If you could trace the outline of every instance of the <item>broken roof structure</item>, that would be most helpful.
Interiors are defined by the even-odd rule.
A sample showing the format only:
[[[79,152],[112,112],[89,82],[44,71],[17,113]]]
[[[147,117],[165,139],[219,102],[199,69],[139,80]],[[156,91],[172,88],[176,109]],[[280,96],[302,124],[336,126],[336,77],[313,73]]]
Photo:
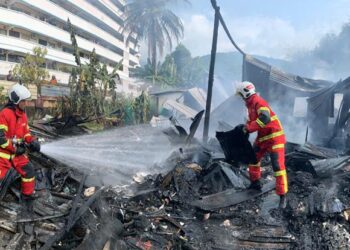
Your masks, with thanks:
[[[186,90],[171,90],[152,93],[149,94],[156,97],[157,108],[159,113],[162,114],[162,109],[165,109],[171,116],[175,116],[178,118],[193,118],[197,113],[205,108],[206,97],[206,93],[203,89],[196,87]]]
[[[243,61],[243,80],[252,82],[256,85],[258,90],[265,99],[271,103],[278,101],[278,106],[281,118],[292,115],[296,97],[307,97],[307,122],[311,129],[313,137],[319,143],[325,143],[336,136],[338,130],[344,127],[349,117],[348,113],[350,105],[348,98],[347,98],[350,87],[350,78],[335,83],[330,81],[322,80],[316,80],[299,76],[294,74],[286,73],[279,69],[259,60],[254,57],[246,54]],[[339,113],[335,115],[335,94],[342,93],[343,95]],[[331,127],[329,123],[329,118],[337,116],[336,125]],[[283,102],[279,97],[283,97]],[[333,135],[331,135],[333,129]],[[328,136],[328,138],[323,137]]]
[[[243,63],[243,80],[253,82],[258,88],[259,92],[261,92],[266,99],[275,98],[275,93],[280,91],[282,92],[288,91],[288,93],[293,92],[299,95],[309,96],[309,95],[317,92],[326,87],[328,87],[334,83],[330,81],[320,80],[315,80],[284,72],[283,71],[260,60],[250,55],[245,55]],[[270,93],[273,88],[274,93]]]

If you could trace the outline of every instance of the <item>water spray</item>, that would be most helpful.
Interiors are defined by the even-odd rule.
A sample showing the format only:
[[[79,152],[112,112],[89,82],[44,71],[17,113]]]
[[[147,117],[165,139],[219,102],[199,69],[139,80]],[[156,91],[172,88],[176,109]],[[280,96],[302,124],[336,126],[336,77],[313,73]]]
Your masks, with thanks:
[[[162,170],[166,171],[168,169],[160,169],[155,167],[159,163],[163,161],[168,157],[172,150],[170,143],[160,129],[154,128],[147,125],[140,125],[138,126],[132,126],[110,130],[88,135],[84,135],[56,141],[42,145],[41,152],[63,163],[93,175],[98,175],[109,184],[122,185],[130,183],[134,175],[140,172],[147,174],[158,172]]]

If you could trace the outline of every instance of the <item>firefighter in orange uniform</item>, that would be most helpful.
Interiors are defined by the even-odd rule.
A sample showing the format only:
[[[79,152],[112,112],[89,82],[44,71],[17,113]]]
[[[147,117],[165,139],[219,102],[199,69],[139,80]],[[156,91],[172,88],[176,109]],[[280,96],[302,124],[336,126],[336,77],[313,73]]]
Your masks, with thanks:
[[[0,181],[5,177],[8,170],[12,167],[21,175],[21,202],[25,204],[25,208],[32,211],[35,183],[35,171],[33,166],[26,155],[26,148],[34,152],[40,152],[40,144],[30,133],[26,114],[25,112],[26,100],[30,99],[31,95],[30,91],[24,86],[18,83],[9,90],[9,100],[5,107],[0,112]]]
[[[244,132],[249,133],[257,132],[257,137],[253,146],[257,158],[257,162],[249,165],[249,174],[251,182],[250,189],[254,189],[261,190],[262,186],[260,181],[261,175],[261,170],[260,161],[266,153],[270,154],[271,161],[276,181],[276,192],[280,197],[280,201],[279,205],[282,209],[286,207],[286,194],[288,191],[288,187],[287,174],[285,166],[285,146],[286,140],[282,126],[276,114],[272,110],[266,101],[256,93],[255,86],[250,82],[245,81],[238,84],[236,91],[244,100],[248,111],[249,119],[243,128]]]

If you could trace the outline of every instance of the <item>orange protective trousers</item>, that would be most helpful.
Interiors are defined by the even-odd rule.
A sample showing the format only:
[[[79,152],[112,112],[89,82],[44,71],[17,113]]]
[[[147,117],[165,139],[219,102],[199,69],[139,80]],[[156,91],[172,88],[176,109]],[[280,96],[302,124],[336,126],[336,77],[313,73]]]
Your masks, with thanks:
[[[277,147],[271,146],[267,148],[260,148],[255,146],[254,148],[256,153],[257,163],[249,165],[249,175],[251,181],[258,181],[261,177],[261,160],[266,153],[270,154],[271,161],[274,173],[276,180],[276,195],[285,195],[288,191],[288,183],[286,170],[285,165],[285,154],[284,143],[282,147]]]

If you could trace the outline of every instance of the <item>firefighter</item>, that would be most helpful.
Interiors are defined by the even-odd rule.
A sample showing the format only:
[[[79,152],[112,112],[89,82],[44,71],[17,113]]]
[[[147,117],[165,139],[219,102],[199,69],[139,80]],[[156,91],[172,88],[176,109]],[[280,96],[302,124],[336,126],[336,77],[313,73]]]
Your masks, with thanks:
[[[12,167],[21,175],[21,202],[25,205],[24,210],[32,211],[33,207],[35,180],[35,174],[33,165],[29,160],[25,150],[28,149],[34,152],[40,152],[40,143],[30,133],[25,110],[27,100],[30,99],[31,95],[30,91],[24,86],[18,83],[9,90],[9,98],[8,102],[0,112],[0,181],[4,179],[8,170]]]
[[[257,162],[249,165],[249,175],[251,183],[249,187],[251,189],[261,190],[262,186],[260,181],[261,175],[261,160],[267,152],[270,156],[275,178],[276,178],[276,192],[280,197],[280,201],[279,205],[282,209],[286,207],[286,194],[288,190],[287,174],[285,166],[285,145],[286,141],[283,129],[281,123],[276,115],[266,101],[256,93],[255,87],[251,82],[245,81],[238,84],[236,91],[236,93],[244,99],[248,112],[249,118],[247,122],[242,128],[245,133],[250,133],[257,132],[257,137],[253,146],[254,151],[256,155]]]

